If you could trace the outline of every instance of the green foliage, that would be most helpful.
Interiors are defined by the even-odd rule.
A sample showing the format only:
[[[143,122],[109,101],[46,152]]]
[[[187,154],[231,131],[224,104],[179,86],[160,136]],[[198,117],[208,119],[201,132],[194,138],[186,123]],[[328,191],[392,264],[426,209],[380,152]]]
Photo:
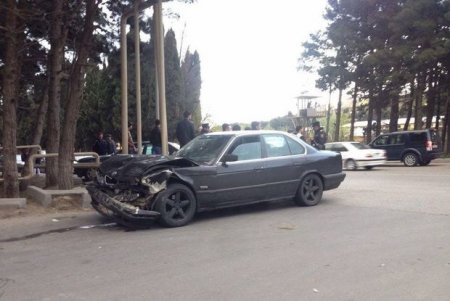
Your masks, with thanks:
[[[90,150],[98,132],[111,133],[116,141],[120,141],[121,137],[120,51],[114,49],[107,57],[108,64],[103,64],[102,68],[96,67],[91,68],[87,75],[84,97],[77,129],[77,143],[76,148],[80,150]],[[201,112],[199,99],[201,86],[200,63],[199,54],[187,52],[181,64],[177,50],[177,44],[173,30],[169,30],[165,37],[166,97],[169,140],[174,140],[176,125],[181,118],[184,110],[188,110],[192,112],[196,124],[200,124],[201,118]],[[142,126],[143,140],[147,140],[156,118],[156,81],[154,47],[154,40],[146,42],[141,42],[141,90],[142,112]],[[134,35],[132,31],[128,36],[128,83],[129,121],[136,124],[136,100],[134,48]],[[147,23],[151,24],[151,20]]]
[[[387,116],[395,104],[394,100],[409,92],[409,98],[400,97],[400,112],[408,111],[405,107],[411,106],[411,102],[405,99],[416,99],[415,115],[419,117],[426,112],[428,120],[437,112],[445,112],[445,101],[439,101],[449,95],[450,47],[450,1],[435,0],[328,0],[328,7],[324,16],[328,23],[326,30],[310,36],[309,40],[304,43],[299,69],[316,72],[319,76],[317,87],[323,90],[345,88],[350,84],[358,87],[358,99],[368,99],[369,106],[375,114]],[[422,96],[426,96],[426,106],[422,105]],[[390,118],[399,118],[393,113]],[[371,114],[364,114],[366,118],[370,118]]]

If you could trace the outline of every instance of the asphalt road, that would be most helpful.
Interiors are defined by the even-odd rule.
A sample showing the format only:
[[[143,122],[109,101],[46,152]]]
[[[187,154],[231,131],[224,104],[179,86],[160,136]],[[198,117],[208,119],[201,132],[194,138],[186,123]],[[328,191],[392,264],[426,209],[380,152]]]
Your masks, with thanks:
[[[48,215],[0,220],[0,300],[270,300],[450,300],[450,161],[439,160],[426,167],[407,168],[397,164],[377,168],[371,171],[347,171],[347,178],[338,190],[326,192],[322,203],[312,208],[296,207],[289,202],[216,211],[199,215],[194,223],[182,228],[168,229],[155,226],[147,230],[128,232],[103,220],[95,212],[76,212],[60,216]]]

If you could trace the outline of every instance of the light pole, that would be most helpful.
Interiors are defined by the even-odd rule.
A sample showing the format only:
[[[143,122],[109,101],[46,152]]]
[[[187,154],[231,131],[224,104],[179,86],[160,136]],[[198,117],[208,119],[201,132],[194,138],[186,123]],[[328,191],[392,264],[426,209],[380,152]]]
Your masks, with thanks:
[[[155,41],[157,73],[157,82],[158,86],[157,93],[157,105],[161,121],[162,154],[168,155],[167,123],[166,110],[165,87],[164,56],[164,36],[162,22],[162,0],[151,0],[144,3],[138,0],[136,4],[132,9],[128,9],[121,17],[121,24],[120,28],[121,32],[120,38],[121,50],[121,122],[122,144],[122,153],[128,154],[128,90],[127,59],[126,26],[128,18],[135,15],[135,37],[136,59],[136,86],[137,132],[138,149],[140,154],[142,150],[142,132],[141,109],[140,72],[140,55],[139,50],[140,46],[139,27],[139,12],[153,5],[154,7],[155,37]]]

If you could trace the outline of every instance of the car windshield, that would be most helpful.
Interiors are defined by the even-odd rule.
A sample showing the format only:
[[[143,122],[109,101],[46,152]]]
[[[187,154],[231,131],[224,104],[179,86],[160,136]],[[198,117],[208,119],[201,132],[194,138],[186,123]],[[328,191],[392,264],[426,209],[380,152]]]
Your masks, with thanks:
[[[188,159],[195,162],[202,163],[211,163],[217,158],[232,136],[228,135],[201,135],[196,138],[190,142],[180,150],[177,152],[176,156]]]
[[[369,149],[370,147],[364,144],[358,142],[355,142],[351,143],[352,146],[357,149]]]

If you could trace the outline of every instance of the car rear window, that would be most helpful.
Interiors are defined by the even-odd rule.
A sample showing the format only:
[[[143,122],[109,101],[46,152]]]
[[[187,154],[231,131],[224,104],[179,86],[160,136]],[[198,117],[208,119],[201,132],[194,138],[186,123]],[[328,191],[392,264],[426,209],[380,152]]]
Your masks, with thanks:
[[[291,155],[291,153],[288,145],[284,136],[280,135],[263,135],[264,140],[265,144],[267,157],[278,157]]]
[[[286,137],[286,139],[287,141],[292,155],[297,155],[304,154],[305,152],[305,148],[298,142],[293,139]]]
[[[361,150],[362,149],[369,149],[370,147],[364,144],[357,142],[352,142],[351,145],[357,149]]]

